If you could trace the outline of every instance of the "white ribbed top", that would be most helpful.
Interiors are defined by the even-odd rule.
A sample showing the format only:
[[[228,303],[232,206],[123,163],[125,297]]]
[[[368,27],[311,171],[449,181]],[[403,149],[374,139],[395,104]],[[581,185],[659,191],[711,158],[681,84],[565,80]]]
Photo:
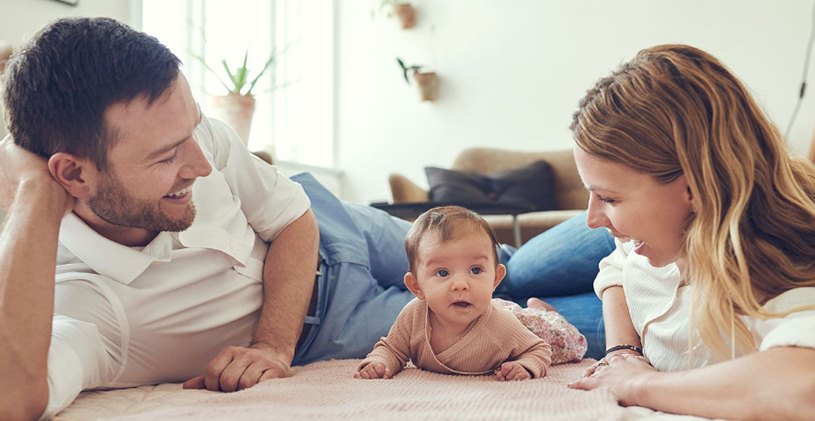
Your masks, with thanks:
[[[662,371],[675,371],[704,366],[718,361],[709,350],[702,345],[697,337],[689,338],[690,327],[691,287],[682,283],[679,270],[675,263],[661,268],[651,267],[646,258],[633,253],[633,242],[622,243],[618,241],[616,250],[600,262],[600,271],[593,285],[599,297],[605,288],[615,285],[622,285],[625,291],[626,299],[634,326],[643,343],[643,351],[654,367]],[[760,320],[742,317],[748,327],[754,334],[757,347],[761,350],[781,346],[797,346],[815,348],[815,310],[795,312],[782,319]],[[765,309],[775,312],[786,311],[802,305],[815,305],[815,288],[796,288],[776,297],[764,305]],[[723,334],[726,345],[730,343],[730,331]]]

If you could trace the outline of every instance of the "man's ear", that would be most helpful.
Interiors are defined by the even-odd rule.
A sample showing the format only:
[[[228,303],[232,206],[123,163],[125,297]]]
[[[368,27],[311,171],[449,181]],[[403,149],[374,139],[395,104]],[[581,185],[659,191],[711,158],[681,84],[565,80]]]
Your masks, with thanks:
[[[494,280],[493,292],[501,282],[505,276],[506,274],[506,266],[503,264],[498,264],[496,267],[495,282]]]
[[[63,152],[57,152],[49,158],[48,163],[49,170],[53,178],[71,195],[78,199],[82,199],[91,195],[98,171],[95,165],[89,160],[79,158],[71,154]]]
[[[417,279],[412,272],[407,272],[404,276],[404,282],[408,289],[418,298],[423,300],[425,298],[423,293],[420,287]]]

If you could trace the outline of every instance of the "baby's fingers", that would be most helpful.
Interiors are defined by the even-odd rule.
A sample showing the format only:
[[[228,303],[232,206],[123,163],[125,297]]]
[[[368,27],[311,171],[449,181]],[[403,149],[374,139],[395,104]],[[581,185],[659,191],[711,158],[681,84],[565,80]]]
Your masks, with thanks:
[[[386,379],[391,377],[390,370],[386,368],[385,364],[379,363],[370,363],[358,371],[354,376],[356,378],[368,379],[372,379],[385,378]]]
[[[377,379],[378,378],[389,379],[391,376],[390,370],[383,364],[381,363],[375,363],[377,364],[373,364]]]

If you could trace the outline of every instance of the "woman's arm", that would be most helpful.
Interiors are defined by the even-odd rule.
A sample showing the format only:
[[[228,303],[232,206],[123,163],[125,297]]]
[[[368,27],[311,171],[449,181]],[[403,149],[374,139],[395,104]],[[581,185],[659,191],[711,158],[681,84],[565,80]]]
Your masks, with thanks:
[[[641,343],[640,338],[633,325],[625,298],[624,290],[622,286],[617,285],[606,288],[601,293],[602,295],[603,315],[606,339],[606,350],[619,345],[630,345],[641,348]],[[606,359],[617,354],[631,354],[639,357],[641,354],[631,349],[627,349],[623,348],[610,353],[599,361],[584,370],[583,376],[586,377],[592,376],[599,365],[605,364]]]
[[[593,376],[580,379],[569,386],[587,390],[603,387],[609,388],[621,404],[642,406],[665,412],[709,417],[746,420],[811,419],[815,411],[815,350],[807,348],[781,347],[752,354],[725,362],[683,372],[663,373],[657,372],[640,359],[629,355],[622,355],[609,358],[609,365],[599,368]]]
[[[608,349],[615,346],[625,344],[641,347],[641,343],[640,338],[633,325],[625,298],[624,290],[622,286],[614,286],[606,289],[602,292],[603,311],[606,339],[606,348]],[[615,352],[635,352],[630,350],[621,350]]]

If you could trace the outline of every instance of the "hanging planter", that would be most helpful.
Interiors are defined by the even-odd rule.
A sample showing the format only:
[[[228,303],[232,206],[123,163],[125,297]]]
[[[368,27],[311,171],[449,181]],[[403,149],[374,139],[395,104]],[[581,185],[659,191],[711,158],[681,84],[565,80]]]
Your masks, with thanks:
[[[440,81],[438,75],[434,72],[420,72],[422,65],[415,65],[407,66],[398,56],[396,59],[403,72],[403,76],[408,85],[410,84],[408,73],[412,71],[413,78],[416,82],[420,91],[420,96],[422,101],[435,101],[438,97]]]
[[[394,14],[398,17],[402,29],[410,29],[416,25],[417,15],[417,10],[412,4],[404,0],[382,0],[378,9],[383,10],[387,9],[387,16],[391,18]],[[372,16],[376,16],[376,11],[372,11]]]
[[[420,96],[422,101],[433,101],[437,99],[439,90],[439,78],[435,72],[420,72],[416,71],[413,76],[414,80],[416,81],[420,91]]]
[[[394,3],[393,8],[394,14],[399,18],[401,25],[401,29],[409,29],[415,26],[416,22],[416,9],[409,3]]]

